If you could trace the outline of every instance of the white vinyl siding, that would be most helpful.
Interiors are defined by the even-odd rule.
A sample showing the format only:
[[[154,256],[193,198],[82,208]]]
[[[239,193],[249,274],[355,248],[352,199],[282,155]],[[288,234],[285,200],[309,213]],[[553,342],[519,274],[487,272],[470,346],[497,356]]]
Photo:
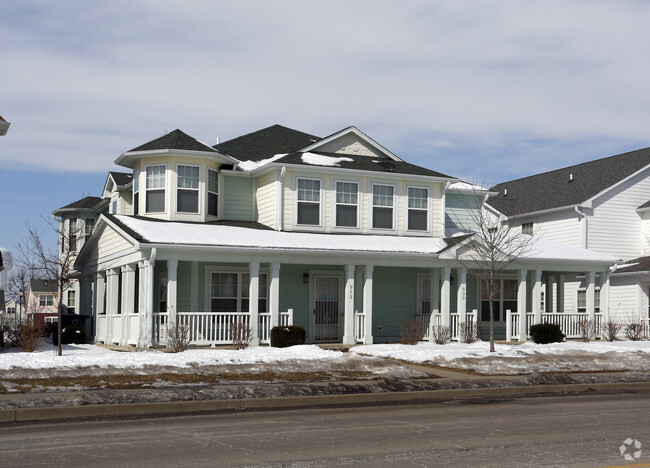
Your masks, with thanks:
[[[98,255],[100,259],[115,254],[120,253],[133,247],[133,246],[120,235],[115,232],[110,226],[106,226],[98,241]]]
[[[535,235],[541,237],[554,241],[578,247],[581,247],[581,230],[580,221],[577,213],[572,209],[568,209],[557,212],[535,217]]]
[[[258,215],[258,222],[270,227],[275,227],[278,214],[276,213],[277,209],[277,190],[278,184],[276,180],[277,174],[275,171],[270,173],[266,174],[258,179],[258,186],[256,196]]]

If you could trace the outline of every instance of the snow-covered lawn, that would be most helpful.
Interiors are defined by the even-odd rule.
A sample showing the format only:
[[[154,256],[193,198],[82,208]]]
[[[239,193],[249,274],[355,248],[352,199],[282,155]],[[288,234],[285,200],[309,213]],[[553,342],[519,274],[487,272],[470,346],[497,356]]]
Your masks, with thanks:
[[[45,345],[32,354],[10,349],[0,353],[0,371],[14,368],[33,369],[70,369],[91,368],[136,369],[154,366],[185,368],[198,366],[225,365],[250,364],[286,364],[289,369],[295,367],[296,361],[307,363],[312,370],[320,367],[325,370],[334,368],[338,365],[362,364],[366,361],[377,361],[367,356],[397,359],[417,363],[427,363],[449,368],[466,369],[485,374],[515,374],[537,372],[590,371],[608,371],[621,370],[650,371],[650,341],[634,342],[623,341],[614,343],[604,342],[571,342],[540,345],[529,343],[518,345],[496,345],[496,353],[490,353],[487,341],[470,344],[451,343],[443,345],[420,343],[414,346],[395,344],[384,344],[356,346],[347,353],[322,349],[314,345],[304,345],[281,349],[265,347],[250,348],[244,350],[196,349],[174,354],[160,351],[120,352],[93,345],[65,345],[62,357],[57,356],[55,347],[50,344]]]
[[[495,344],[495,353],[489,353],[489,342],[476,342],[471,344],[451,343],[440,345],[424,342],[413,346],[398,344],[368,345],[353,347],[350,352],[366,355],[398,359],[418,363],[427,363],[449,368],[471,370],[483,374],[514,374],[538,372],[563,372],[608,371],[625,370],[646,371],[650,370],[650,341],[584,342],[569,342],[542,345],[529,342],[518,345]]]

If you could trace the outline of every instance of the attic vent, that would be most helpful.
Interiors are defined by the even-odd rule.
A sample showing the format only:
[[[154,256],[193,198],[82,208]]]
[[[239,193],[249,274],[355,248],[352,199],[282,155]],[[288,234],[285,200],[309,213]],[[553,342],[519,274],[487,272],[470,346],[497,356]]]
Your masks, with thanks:
[[[504,196],[507,196],[507,189],[504,189]]]
[[[569,182],[572,182],[573,180],[573,175],[571,172],[569,175]]]
[[[216,139],[216,143],[215,143],[216,145],[220,144],[220,137],[217,137]]]

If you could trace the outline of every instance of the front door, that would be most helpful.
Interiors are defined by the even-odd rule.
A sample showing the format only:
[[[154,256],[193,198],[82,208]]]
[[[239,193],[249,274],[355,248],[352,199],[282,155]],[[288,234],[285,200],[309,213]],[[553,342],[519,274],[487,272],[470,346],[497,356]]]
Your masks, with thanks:
[[[314,340],[318,342],[335,341],[339,340],[339,314],[340,306],[339,302],[340,292],[340,278],[337,276],[314,276],[313,306],[314,320]]]

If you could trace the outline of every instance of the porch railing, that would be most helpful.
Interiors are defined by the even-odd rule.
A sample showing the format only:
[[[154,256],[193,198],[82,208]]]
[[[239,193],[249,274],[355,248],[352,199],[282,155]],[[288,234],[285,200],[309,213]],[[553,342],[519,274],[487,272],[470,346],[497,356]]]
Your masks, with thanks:
[[[178,312],[177,317],[179,326],[187,326],[191,345],[199,345],[233,344],[233,329],[232,324],[240,324],[251,329],[252,334],[256,333],[261,344],[270,344],[271,313],[259,313],[257,326],[252,326],[249,312]],[[154,313],[154,321],[153,340],[156,345],[163,345],[167,343],[167,328],[169,324],[169,313]],[[284,326],[293,325],[293,308],[279,313],[279,325]]]
[[[96,332],[96,336],[98,340],[102,341],[105,340],[107,332],[107,316],[102,314],[97,316]]]
[[[555,313],[541,313],[541,323],[550,323],[558,325],[567,338],[580,338],[585,321],[590,320],[589,315],[585,313],[568,313],[559,312]],[[526,312],[526,337],[520,337],[520,327],[521,313],[508,310],[506,313],[506,341],[523,341],[527,340],[529,331],[531,325],[535,324],[534,313]],[[594,323],[591,324],[592,328],[592,333],[599,337],[600,334],[603,314],[599,312],[594,315]]]
[[[355,313],[354,334],[355,338],[355,342],[362,343],[364,342],[365,334],[365,313]]]
[[[452,341],[461,341],[462,337],[462,326],[474,326],[477,322],[477,311],[476,309],[469,312],[465,312],[463,321],[463,313],[450,313],[450,319],[449,328]],[[415,314],[415,320],[423,324],[425,333],[423,339],[428,341],[431,337],[431,331],[433,327],[439,327],[442,323],[442,314]],[[433,325],[431,321],[433,318]]]

